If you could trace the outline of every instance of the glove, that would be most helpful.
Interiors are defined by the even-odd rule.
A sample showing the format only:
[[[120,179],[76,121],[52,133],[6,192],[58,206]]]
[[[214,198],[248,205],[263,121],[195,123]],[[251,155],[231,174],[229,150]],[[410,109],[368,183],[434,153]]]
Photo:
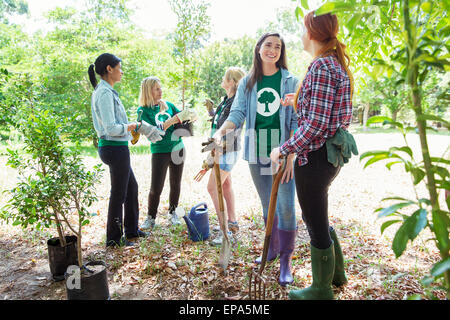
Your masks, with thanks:
[[[214,107],[213,101],[207,98],[204,102],[204,106],[206,107],[209,114],[212,115],[213,111],[213,107]]]
[[[192,122],[197,120],[198,116],[197,115],[193,110],[187,109],[185,109],[180,112],[176,114],[176,116],[178,119],[180,123],[182,123],[186,121]]]
[[[143,110],[139,110],[138,112],[137,123],[138,121],[136,130],[132,130],[131,132],[133,139],[131,141],[132,145],[135,145],[138,141],[140,137],[140,133],[138,133],[138,129],[141,124],[141,119],[143,112]]]
[[[131,131],[132,137],[133,137],[131,141],[132,145],[134,145],[138,142],[140,135],[140,133],[139,133],[134,130]]]
[[[334,167],[341,166],[348,162],[352,155],[358,155],[358,150],[353,136],[347,131],[339,128],[334,136],[326,141],[327,155],[328,153],[327,159]]]
[[[142,134],[145,136],[153,143],[157,142],[162,140],[162,136],[164,136],[165,132],[160,130],[156,127],[149,124],[143,120],[142,119],[142,123],[138,130],[138,133]]]

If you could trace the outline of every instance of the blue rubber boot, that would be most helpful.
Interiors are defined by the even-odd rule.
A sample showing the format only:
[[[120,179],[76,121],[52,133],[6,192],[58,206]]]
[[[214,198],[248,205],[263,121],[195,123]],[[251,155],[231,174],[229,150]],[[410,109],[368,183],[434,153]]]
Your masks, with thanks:
[[[278,230],[279,234],[280,244],[280,272],[279,283],[282,287],[293,282],[293,278],[291,269],[292,263],[292,256],[295,248],[296,230],[290,231]]]
[[[267,261],[271,261],[275,260],[278,256],[280,252],[279,230],[278,227],[278,218],[275,214],[273,225],[271,237],[269,245],[267,260]],[[255,263],[260,264],[261,264],[262,255],[255,260]],[[267,223],[267,218],[264,218],[265,226]]]

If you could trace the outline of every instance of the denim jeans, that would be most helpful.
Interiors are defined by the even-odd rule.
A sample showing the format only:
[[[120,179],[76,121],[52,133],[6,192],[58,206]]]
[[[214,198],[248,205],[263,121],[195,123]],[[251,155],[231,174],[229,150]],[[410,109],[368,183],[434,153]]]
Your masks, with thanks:
[[[132,237],[137,236],[139,214],[138,193],[138,185],[130,165],[130,155],[128,146],[104,146],[99,148],[98,152],[101,159],[105,164],[109,166],[111,183],[111,187],[108,211],[107,228],[107,234],[106,245],[120,244],[123,233],[122,224],[124,227],[125,236]]]
[[[287,183],[280,183],[277,198],[276,214],[278,217],[278,229],[288,231],[292,231],[296,230],[295,203],[295,186],[294,179],[292,179]],[[264,218],[267,218],[272,186],[271,164],[270,160],[266,161],[263,161],[259,158],[256,163],[249,163],[250,172],[255,186],[261,201]]]

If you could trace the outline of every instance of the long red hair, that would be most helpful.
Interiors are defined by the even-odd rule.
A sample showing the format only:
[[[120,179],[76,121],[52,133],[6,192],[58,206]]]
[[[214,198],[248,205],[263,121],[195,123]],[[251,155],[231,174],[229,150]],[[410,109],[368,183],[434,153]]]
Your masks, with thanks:
[[[350,62],[350,58],[346,51],[346,45],[341,42],[336,38],[339,31],[339,25],[337,17],[335,14],[327,14],[316,17],[314,11],[307,14],[304,18],[304,24],[311,38],[324,44],[323,48],[318,52],[314,59],[321,56],[326,56],[334,53],[337,57],[337,59],[346,72],[350,79],[351,87],[351,94],[353,94],[353,89],[354,85],[353,76],[349,68]],[[294,102],[294,108],[296,109],[299,94],[301,87],[298,88]]]

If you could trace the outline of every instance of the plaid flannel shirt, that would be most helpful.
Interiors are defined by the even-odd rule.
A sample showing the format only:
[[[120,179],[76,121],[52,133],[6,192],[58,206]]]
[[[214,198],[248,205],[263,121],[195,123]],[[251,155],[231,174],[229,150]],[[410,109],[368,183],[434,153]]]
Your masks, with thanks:
[[[293,136],[280,147],[280,153],[285,156],[296,152],[300,166],[308,164],[307,153],[317,150],[323,146],[328,138],[333,137],[339,127],[347,129],[351,122],[352,116],[351,86],[349,78],[345,70],[334,56],[328,56],[314,60],[309,67],[301,88],[297,103],[298,128]]]

